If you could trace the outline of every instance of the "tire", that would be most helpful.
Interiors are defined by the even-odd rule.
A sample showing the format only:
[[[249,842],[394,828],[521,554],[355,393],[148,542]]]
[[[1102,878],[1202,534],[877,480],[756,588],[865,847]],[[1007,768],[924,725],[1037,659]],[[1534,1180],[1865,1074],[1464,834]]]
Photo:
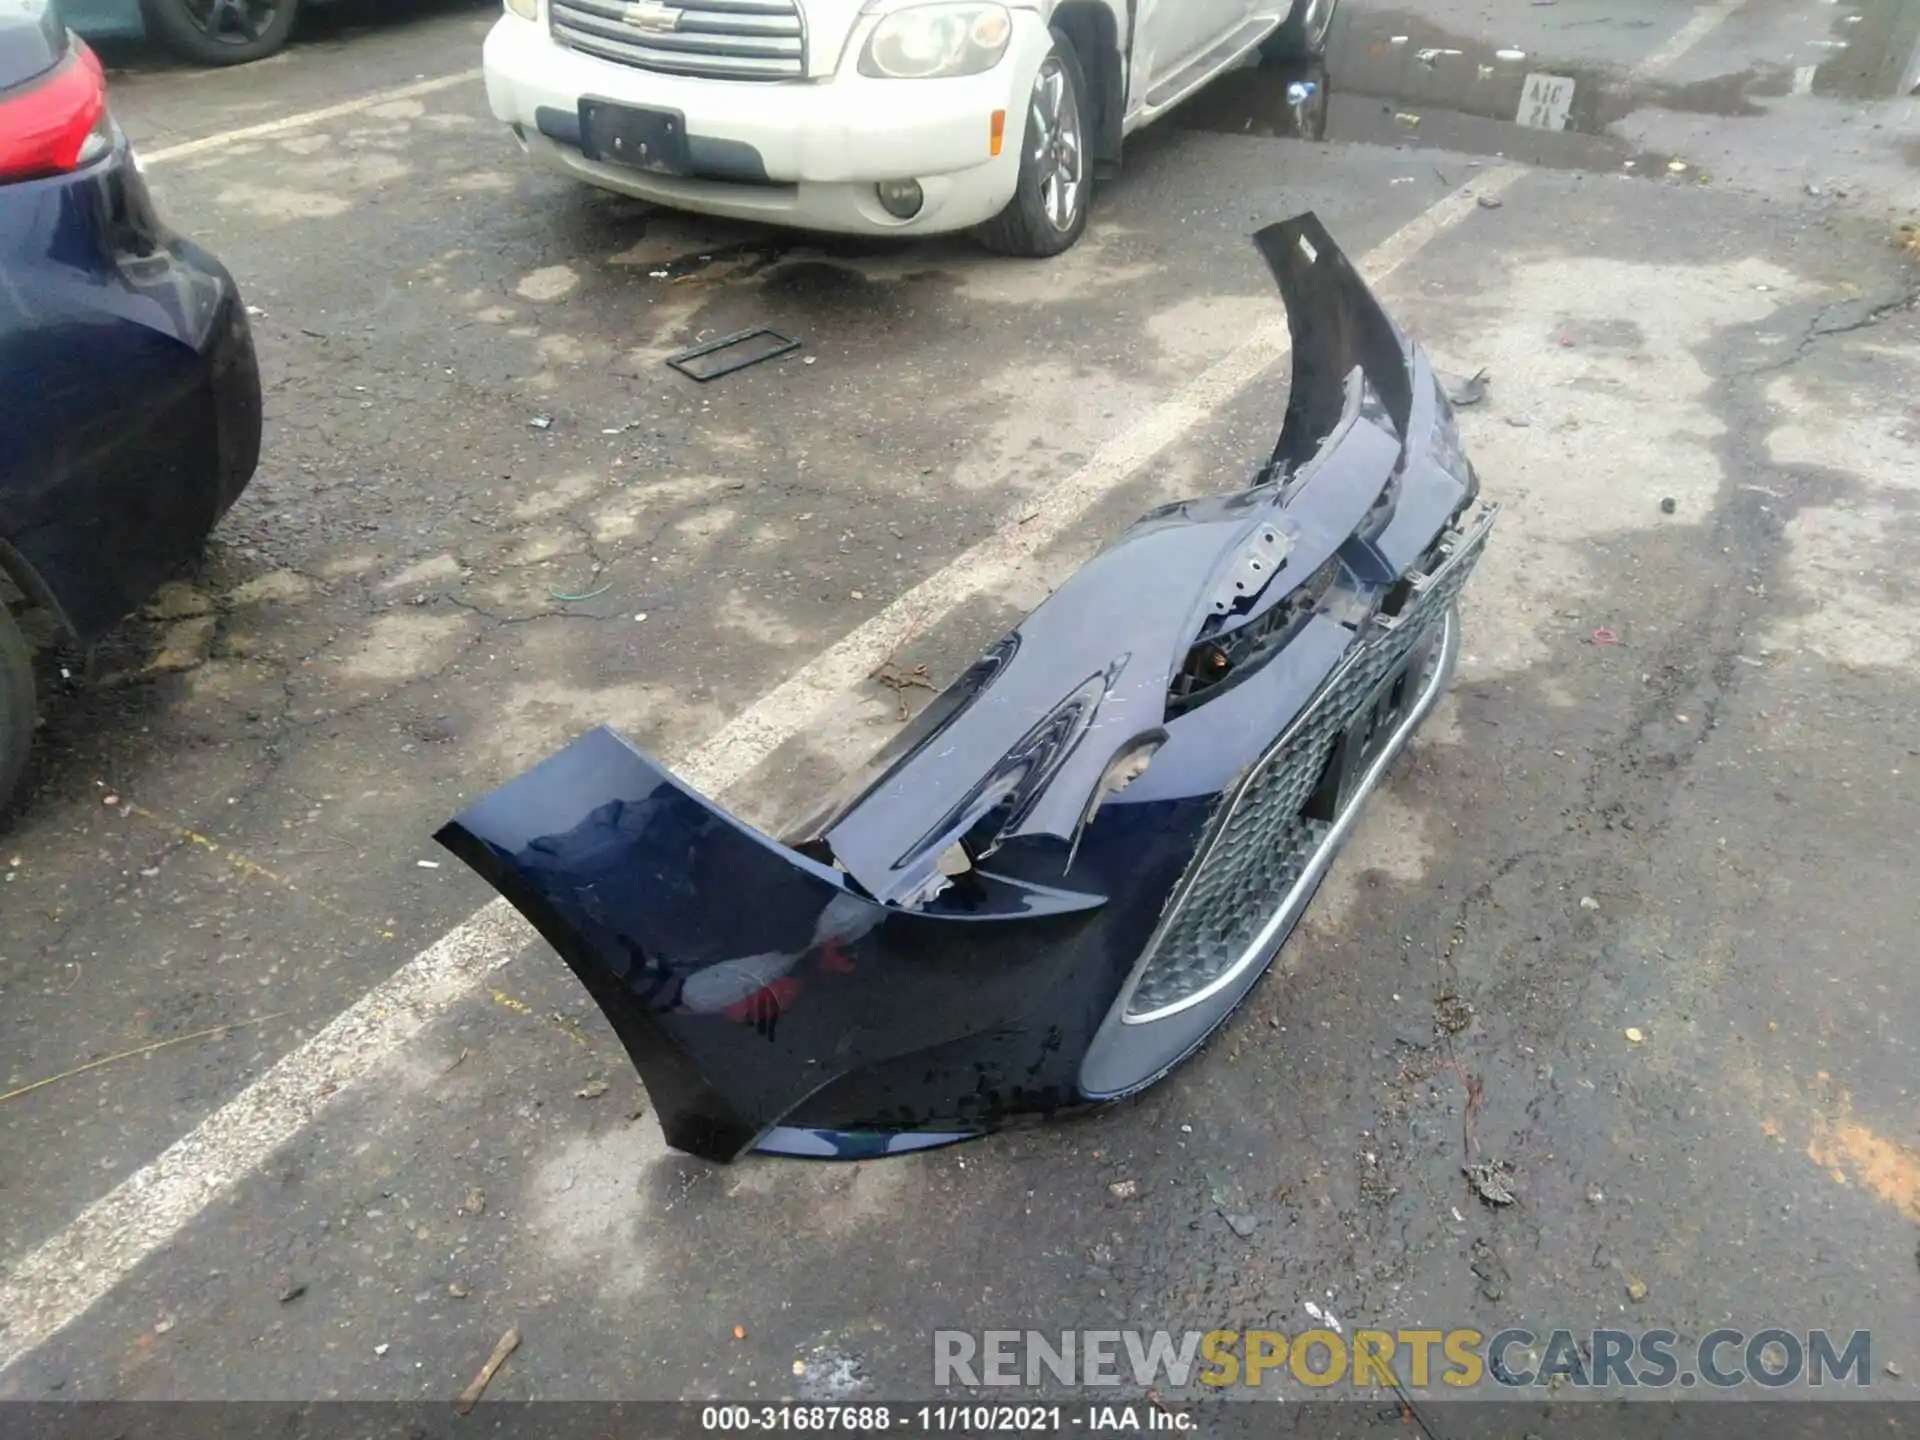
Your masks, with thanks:
[[[0,598],[0,815],[4,815],[27,763],[36,721],[36,696],[31,654],[25,638],[4,600]]]
[[[1296,62],[1320,58],[1324,54],[1338,0],[1295,0],[1287,20],[1261,45],[1261,54],[1267,61]]]
[[[297,18],[300,0],[142,0],[142,9],[149,31],[160,43],[181,57],[205,66],[229,66],[260,60],[280,51],[287,42]]]
[[[980,239],[987,248],[1001,254],[1029,258],[1049,258],[1070,249],[1086,230],[1094,179],[1086,123],[1088,90],[1084,71],[1071,41],[1056,28],[1051,49],[1040,70],[1020,134],[1021,162],[1015,194],[1004,211],[981,227]]]

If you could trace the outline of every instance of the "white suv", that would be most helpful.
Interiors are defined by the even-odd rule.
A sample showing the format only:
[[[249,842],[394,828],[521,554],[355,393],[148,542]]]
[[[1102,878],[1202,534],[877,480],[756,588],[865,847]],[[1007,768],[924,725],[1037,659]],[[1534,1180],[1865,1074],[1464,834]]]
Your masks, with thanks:
[[[1337,0],[505,0],[505,13],[485,41],[484,69],[491,108],[539,162],[591,184],[679,209],[822,231],[865,234],[933,234],[980,226],[986,243],[1007,253],[1047,257],[1071,247],[1084,229],[1095,171],[1117,165],[1124,138],[1256,51],[1302,59],[1322,48]]]

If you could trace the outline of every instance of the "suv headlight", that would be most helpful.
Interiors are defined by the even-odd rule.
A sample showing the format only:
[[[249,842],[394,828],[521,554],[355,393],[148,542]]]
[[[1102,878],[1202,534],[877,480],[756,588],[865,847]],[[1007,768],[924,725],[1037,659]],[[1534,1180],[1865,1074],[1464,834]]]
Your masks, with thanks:
[[[897,10],[885,16],[869,37],[858,66],[867,77],[920,79],[965,76],[987,72],[1000,62],[1011,40],[1012,20],[1007,8],[997,3],[938,3]]]
[[[504,7],[507,12],[524,19],[532,21],[538,19],[538,0],[504,0]]]

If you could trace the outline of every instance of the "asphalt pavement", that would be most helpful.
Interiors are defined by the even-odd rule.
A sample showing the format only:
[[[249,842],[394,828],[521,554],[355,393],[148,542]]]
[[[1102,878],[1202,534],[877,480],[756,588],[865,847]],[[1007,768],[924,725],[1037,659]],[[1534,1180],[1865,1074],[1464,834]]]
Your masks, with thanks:
[[[914,1395],[929,1390],[934,1328],[1297,1327],[1309,1301],[1354,1325],[1871,1329],[1877,1392],[1900,1398],[1920,1379],[1920,1004],[1913,981],[1920,635],[1910,563],[1920,509],[1920,316],[1908,222],[1920,215],[1920,4],[1437,1],[1413,13],[1347,0],[1334,34],[1325,137],[1299,135],[1265,71],[1242,73],[1132,143],[1079,248],[1046,264],[993,259],[962,238],[898,247],[835,242],[660,213],[532,173],[488,112],[474,68],[492,9],[446,4],[320,30],[269,64],[209,74],[115,52],[114,99],[168,217],[227,260],[252,303],[268,390],[263,466],[201,567],[92,656],[60,657],[31,798],[0,840],[0,1397],[451,1398],[511,1325],[523,1340],[488,1392],[499,1399]],[[611,723],[763,823],[791,813],[895,730],[900,695],[867,677],[880,658],[944,682],[1099,544],[1152,504],[1244,483],[1278,432],[1287,378],[1247,337],[1279,307],[1248,234],[1312,208],[1447,373],[1489,377],[1461,429],[1503,520],[1464,608],[1466,650],[1453,694],[1397,767],[1276,970],[1208,1050],[1136,1103],[935,1154],[831,1167],[758,1159],[719,1169],[669,1152],[611,1032],[557,960],[430,840],[453,811],[594,724]],[[760,323],[802,339],[800,354],[698,387],[661,363],[684,344]],[[1574,79],[1566,131],[1515,126],[1513,68]],[[1487,1204],[1461,1173],[1473,1159],[1510,1165],[1516,1203]]]

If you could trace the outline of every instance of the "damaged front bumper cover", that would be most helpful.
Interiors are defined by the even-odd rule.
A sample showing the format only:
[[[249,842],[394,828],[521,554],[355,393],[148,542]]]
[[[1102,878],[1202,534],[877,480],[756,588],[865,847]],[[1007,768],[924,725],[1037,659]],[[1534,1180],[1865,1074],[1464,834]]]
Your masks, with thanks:
[[[1230,1016],[1284,944],[1373,788],[1444,689],[1459,645],[1456,604],[1494,525],[1427,357],[1401,334],[1316,218],[1309,213],[1255,237],[1283,294],[1293,338],[1293,383],[1280,442],[1249,488],[1153,511],[1084,567],[925,708],[838,797],[780,841],[749,828],[605,728],[591,733],[463,812],[437,836],[532,921],[592,994],[629,1052],[673,1147],[721,1162],[751,1150],[851,1158],[951,1143],[1007,1122],[1125,1096],[1163,1076]]]

